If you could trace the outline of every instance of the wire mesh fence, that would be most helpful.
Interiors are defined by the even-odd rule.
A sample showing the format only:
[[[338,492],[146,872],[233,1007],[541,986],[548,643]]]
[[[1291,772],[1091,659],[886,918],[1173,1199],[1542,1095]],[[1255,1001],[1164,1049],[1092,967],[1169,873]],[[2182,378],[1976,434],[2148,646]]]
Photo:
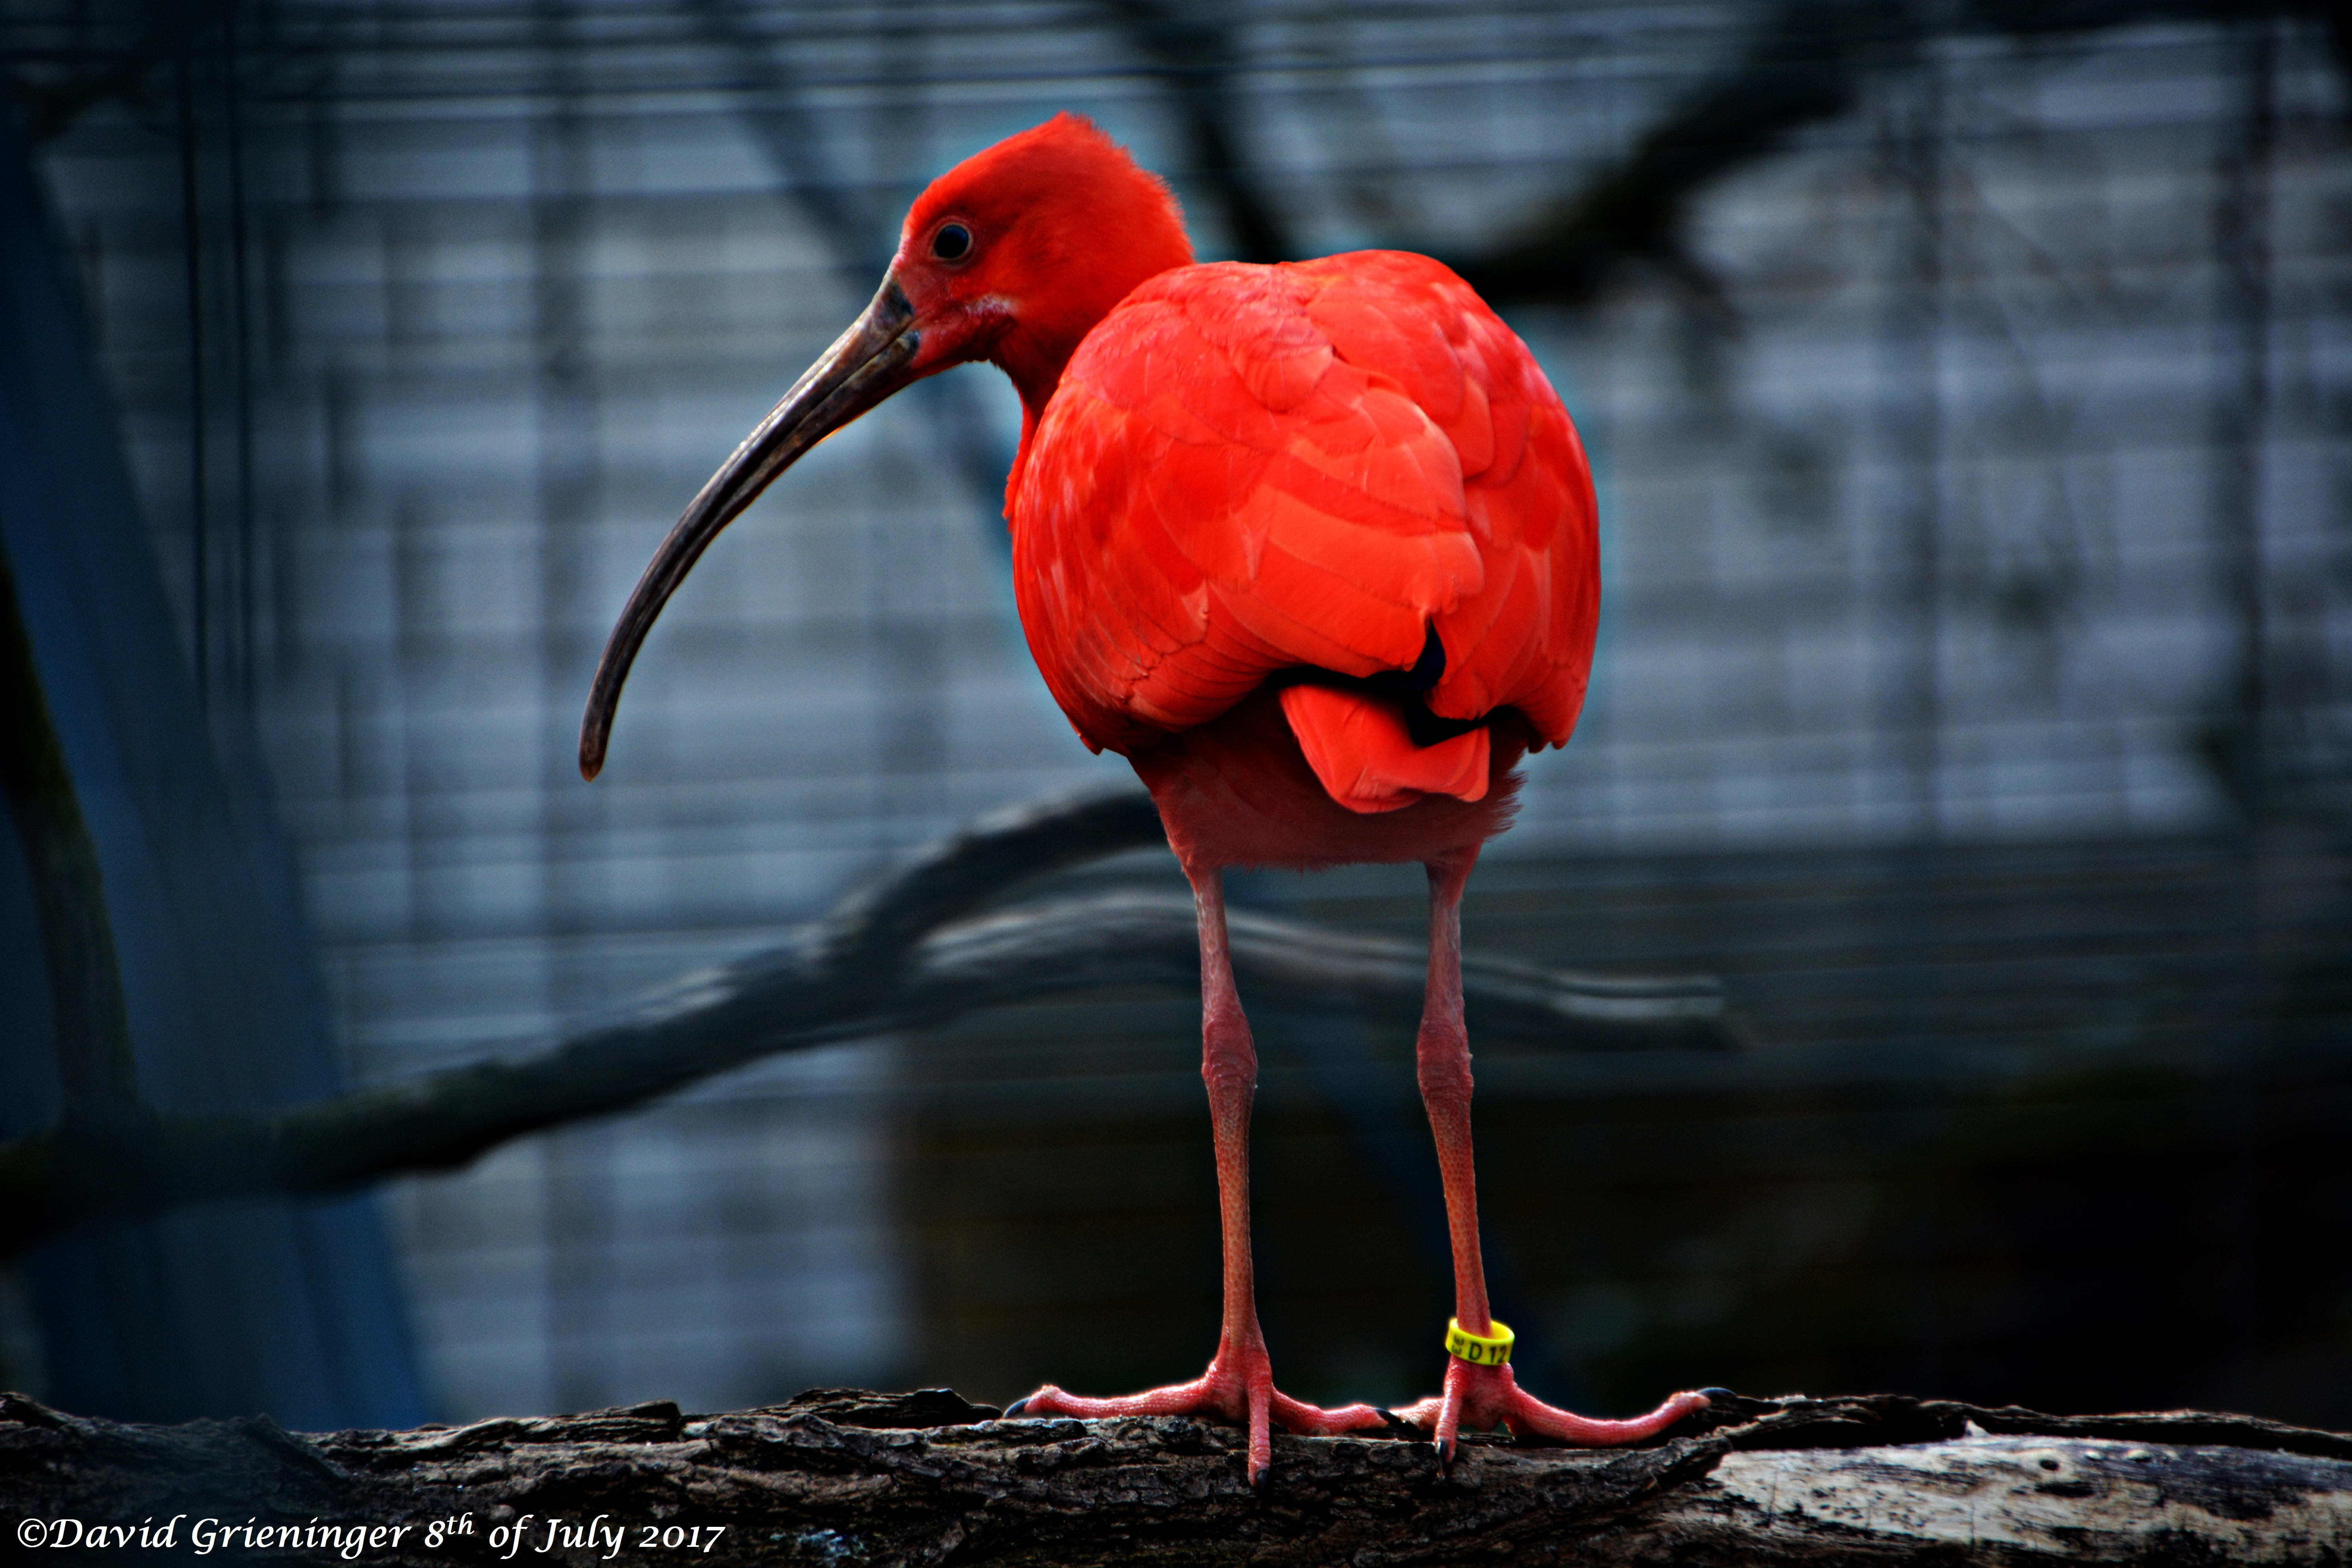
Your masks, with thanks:
[[[468,1057],[744,948],[980,810],[1126,773],[1078,747],[1034,676],[1012,618],[1000,491],[1019,410],[992,371],[965,369],[834,438],[722,541],[648,647],[604,779],[578,782],[574,733],[596,647],[659,531],[874,285],[907,200],[956,158],[1063,108],[1092,115],[1175,184],[1203,255],[1269,259],[1385,245],[1437,254],[1481,286],[1539,353],[1595,457],[1606,536],[1603,646],[1578,739],[1530,765],[1521,821],[1472,885],[1470,940],[1566,963],[1725,972],[1759,1038],[1741,1062],[1480,1058],[1493,1222],[1559,1391],[1640,1405],[1663,1384],[1874,1385],[2061,1405],[2192,1400],[2352,1423],[2346,964],[2347,315],[2345,35],[2303,7],[2090,6],[2046,20],[1989,5],[777,5],[743,0],[214,5],[7,0],[8,77],[72,245],[201,684],[261,726],[354,1074],[373,1082]],[[1208,1350],[1214,1233],[1184,1005],[1141,999],[1033,1010],[757,1069],[625,1121],[562,1133],[391,1194],[426,1356],[450,1415],[675,1397],[735,1405],[821,1381],[957,1380],[975,1397],[1179,1373]],[[1424,1393],[1443,1309],[1402,1043],[1327,1019],[1265,1019],[1262,1221],[1269,1330],[1307,1396]],[[1366,872],[1252,895],[1413,930],[1410,882]]]

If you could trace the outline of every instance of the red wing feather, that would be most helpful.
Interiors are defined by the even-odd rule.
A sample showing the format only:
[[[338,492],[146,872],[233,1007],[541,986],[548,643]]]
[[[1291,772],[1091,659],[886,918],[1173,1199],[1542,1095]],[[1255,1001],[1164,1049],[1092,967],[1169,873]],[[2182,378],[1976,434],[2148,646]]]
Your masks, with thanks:
[[[1054,694],[1088,744],[1131,752],[1215,718],[1279,669],[1308,665],[1355,677],[1413,667],[1433,624],[1448,662],[1429,705],[1441,716],[1471,720],[1505,705],[1521,710],[1544,742],[1564,742],[1581,706],[1598,616],[1598,561],[1591,480],[1572,426],[1527,347],[1451,271],[1425,258],[1373,251],[1270,268],[1222,263],[1166,272],[1131,293],[1079,346],[1024,451],[1012,505],[1019,605],[1032,648]],[[1458,773],[1448,756],[1381,763],[1389,779]],[[1368,720],[1325,717],[1330,735],[1370,734]]]
[[[1432,794],[1447,795],[1469,803],[1484,799],[1489,788],[1490,736],[1487,729],[1475,729],[1426,748],[1413,743],[1405,721],[1392,703],[1354,692],[1298,684],[1280,690],[1281,708],[1307,763],[1329,797],[1349,811],[1368,815],[1402,809]]]

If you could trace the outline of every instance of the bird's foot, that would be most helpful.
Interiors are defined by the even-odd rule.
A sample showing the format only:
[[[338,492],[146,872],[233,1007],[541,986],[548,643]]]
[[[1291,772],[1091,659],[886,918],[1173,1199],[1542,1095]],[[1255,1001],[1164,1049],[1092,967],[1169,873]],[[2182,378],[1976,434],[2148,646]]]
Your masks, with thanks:
[[[1675,1393],[1652,1413],[1627,1419],[1589,1418],[1543,1404],[1518,1388],[1509,1364],[1481,1366],[1448,1356],[1443,1394],[1392,1411],[1403,1422],[1431,1432],[1444,1461],[1453,1458],[1457,1431],[1465,1425],[1474,1430],[1490,1430],[1500,1425],[1517,1435],[1535,1434],[1581,1446],[1608,1447],[1638,1441],[1661,1432],[1691,1413],[1706,1407],[1710,1402],[1703,1393]]]
[[[1383,1412],[1361,1403],[1327,1410],[1281,1394],[1273,1387],[1269,1359],[1261,1342],[1234,1351],[1223,1344],[1207,1371],[1201,1378],[1127,1396],[1092,1397],[1071,1394],[1050,1384],[1005,1408],[1005,1417],[1066,1415],[1089,1419],[1139,1415],[1193,1415],[1216,1416],[1248,1427],[1247,1476],[1253,1488],[1261,1482],[1270,1464],[1272,1426],[1297,1435],[1326,1436],[1387,1425]]]

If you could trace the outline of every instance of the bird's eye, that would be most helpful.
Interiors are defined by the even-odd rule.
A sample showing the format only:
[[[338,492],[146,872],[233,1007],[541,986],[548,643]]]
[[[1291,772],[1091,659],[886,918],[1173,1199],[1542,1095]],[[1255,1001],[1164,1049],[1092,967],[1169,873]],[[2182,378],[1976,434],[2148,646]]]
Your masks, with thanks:
[[[971,251],[972,237],[969,229],[961,224],[950,223],[942,226],[935,236],[931,248],[936,258],[950,262],[961,259]]]

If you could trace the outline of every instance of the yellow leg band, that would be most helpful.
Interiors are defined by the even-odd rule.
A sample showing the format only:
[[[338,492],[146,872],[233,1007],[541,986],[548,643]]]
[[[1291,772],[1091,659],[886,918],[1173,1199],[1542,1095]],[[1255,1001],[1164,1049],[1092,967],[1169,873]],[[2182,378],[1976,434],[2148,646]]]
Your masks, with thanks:
[[[1451,1319],[1445,1337],[1445,1349],[1450,1355],[1474,1365],[1496,1366],[1508,1363],[1515,1336],[1508,1326],[1498,1321],[1491,1321],[1492,1334],[1487,1336],[1475,1335],[1463,1329],[1457,1319]]]

